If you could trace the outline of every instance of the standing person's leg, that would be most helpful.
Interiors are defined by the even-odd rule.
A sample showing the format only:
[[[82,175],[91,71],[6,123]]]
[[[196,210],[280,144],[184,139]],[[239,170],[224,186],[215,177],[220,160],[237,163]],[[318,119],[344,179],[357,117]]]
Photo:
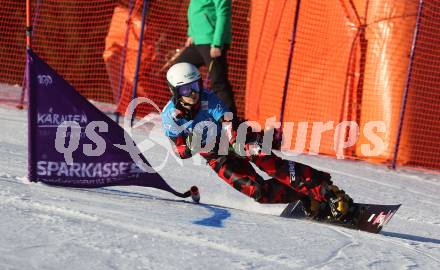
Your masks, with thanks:
[[[186,62],[192,64],[198,68],[204,65],[205,64],[205,60],[197,49],[195,45],[191,45],[189,46],[184,48],[181,54],[175,59],[175,63],[176,63]]]
[[[209,72],[209,78],[211,82],[213,92],[231,109],[234,114],[236,114],[236,107],[231,84],[228,78],[228,71],[227,56],[229,45],[222,49],[222,56],[215,58],[211,58],[210,54],[211,46],[209,45],[196,45],[197,50],[199,51],[204,60]]]
[[[207,159],[208,163],[213,170],[227,183],[237,190],[246,195],[253,198],[260,203],[287,203],[295,201],[301,198],[303,196],[292,189],[282,184],[277,180],[273,179],[265,180],[259,175],[256,172],[252,166],[247,160],[239,158],[235,156],[222,156],[217,158]]]

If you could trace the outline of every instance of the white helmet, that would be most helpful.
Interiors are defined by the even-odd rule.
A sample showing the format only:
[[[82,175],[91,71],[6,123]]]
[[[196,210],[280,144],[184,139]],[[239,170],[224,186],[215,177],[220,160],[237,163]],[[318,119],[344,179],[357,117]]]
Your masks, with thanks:
[[[180,95],[178,94],[177,87],[191,83],[197,81],[201,82],[201,76],[199,70],[193,65],[189,63],[183,63],[178,63],[173,65],[168,71],[166,75],[169,87],[174,97],[179,97]]]

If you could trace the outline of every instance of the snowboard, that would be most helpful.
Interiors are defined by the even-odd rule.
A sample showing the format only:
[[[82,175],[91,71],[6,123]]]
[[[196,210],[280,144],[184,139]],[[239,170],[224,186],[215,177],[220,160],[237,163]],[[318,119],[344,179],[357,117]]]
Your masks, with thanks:
[[[347,220],[341,221],[333,219],[313,219],[308,217],[304,212],[301,200],[296,202],[289,203],[280,215],[282,217],[287,218],[307,220],[314,222],[328,224],[345,227],[347,228],[364,231],[377,234],[381,231],[384,225],[388,223],[402,204],[392,205],[369,204],[361,203],[354,203],[353,205],[354,209],[350,216]]]

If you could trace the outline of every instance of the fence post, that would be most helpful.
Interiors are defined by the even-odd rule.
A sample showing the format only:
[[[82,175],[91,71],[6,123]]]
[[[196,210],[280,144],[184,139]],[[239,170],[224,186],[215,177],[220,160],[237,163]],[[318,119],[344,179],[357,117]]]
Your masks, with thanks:
[[[419,30],[421,17],[423,10],[424,4],[424,0],[419,0],[419,5],[417,14],[416,23],[414,31],[409,63],[407,71],[407,77],[402,100],[400,111],[399,124],[396,139],[396,143],[394,151],[394,154],[392,162],[392,169],[396,169],[397,158],[400,145],[401,135],[402,132],[405,113],[407,102],[409,89],[412,79],[413,63],[415,55],[416,45],[417,47],[417,41]]]
[[[137,59],[134,78],[133,85],[132,99],[130,100],[134,100],[136,97],[137,91],[137,87],[139,75],[139,70],[140,68],[142,51],[143,39],[145,24],[146,14],[147,10],[148,0],[144,0],[143,3],[142,17],[141,24],[141,28],[140,33],[138,50]],[[134,115],[131,119],[131,126],[133,126],[133,122],[136,115],[135,107],[134,107],[132,111]],[[133,106],[137,105],[133,103]]]
[[[301,6],[301,0],[297,0],[295,14],[294,22],[292,31],[291,36],[290,47],[288,63],[285,79],[283,91],[283,95],[280,113],[281,130],[282,129],[284,120],[284,112],[286,104],[286,99],[290,77],[293,56],[294,52],[296,37],[298,23],[300,6]]]
[[[26,0],[26,51],[31,48],[32,24],[31,17],[31,0]],[[21,110],[24,106],[25,93],[29,90],[28,83],[28,78],[29,80],[28,73],[28,57],[26,52],[26,62],[24,74],[22,84],[22,89],[19,103],[16,107]]]
[[[128,17],[126,22],[126,26],[124,40],[124,46],[121,52],[121,63],[119,73],[119,80],[118,84],[117,95],[114,99],[115,104],[119,104],[121,99],[122,89],[122,85],[124,78],[125,71],[126,53],[128,45],[129,31],[131,23],[131,19],[134,7],[134,6],[133,2],[136,0],[130,0],[128,6]],[[115,119],[116,123],[119,123],[119,119],[120,115],[116,108],[115,115]]]

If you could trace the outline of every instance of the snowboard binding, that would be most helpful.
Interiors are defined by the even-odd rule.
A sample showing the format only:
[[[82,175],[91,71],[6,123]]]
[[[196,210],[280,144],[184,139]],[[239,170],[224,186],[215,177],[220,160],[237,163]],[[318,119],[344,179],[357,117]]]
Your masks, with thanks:
[[[351,197],[334,185],[328,185],[326,188],[326,193],[325,195],[326,201],[320,202],[312,198],[308,197],[301,199],[304,213],[308,218],[318,220],[326,220],[347,223],[356,223],[356,218],[357,208],[353,201]]]

